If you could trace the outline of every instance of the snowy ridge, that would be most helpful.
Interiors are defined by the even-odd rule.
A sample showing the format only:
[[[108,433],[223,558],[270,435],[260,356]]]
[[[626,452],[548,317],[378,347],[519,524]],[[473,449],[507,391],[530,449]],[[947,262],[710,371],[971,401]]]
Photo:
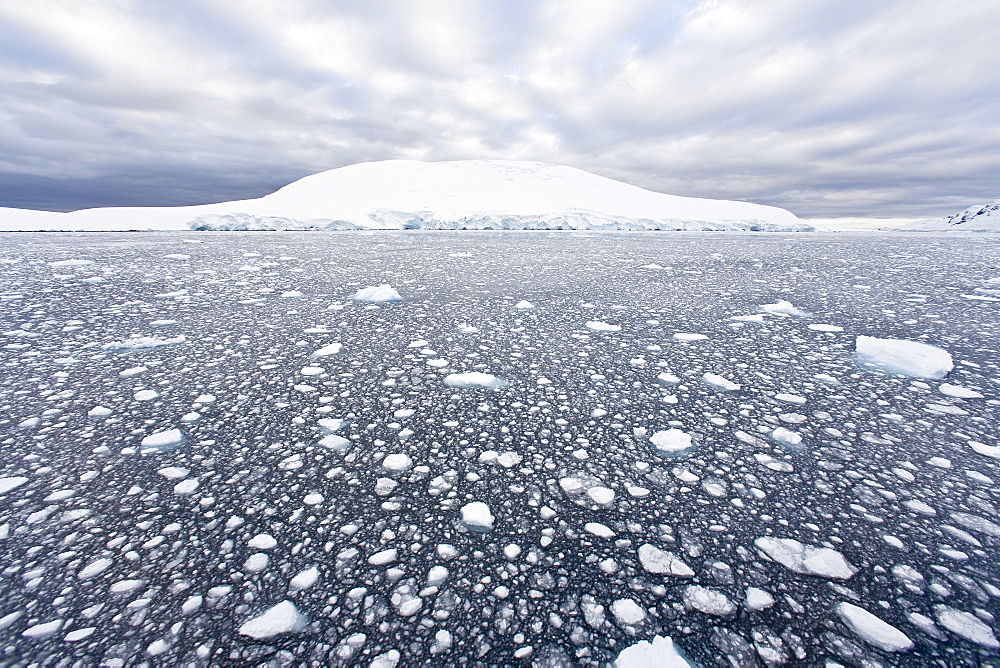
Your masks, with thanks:
[[[984,205],[972,206],[961,212],[945,218],[924,220],[915,222],[900,229],[904,230],[931,231],[996,232],[1000,232],[1000,198]]]
[[[133,207],[90,209],[65,214],[0,208],[0,230],[247,230],[468,229],[671,230],[809,231],[813,229],[787,210],[752,203],[682,197],[653,192],[573,168],[530,162],[477,160],[442,162],[394,160],[353,165],[305,177],[261,199],[182,207]]]

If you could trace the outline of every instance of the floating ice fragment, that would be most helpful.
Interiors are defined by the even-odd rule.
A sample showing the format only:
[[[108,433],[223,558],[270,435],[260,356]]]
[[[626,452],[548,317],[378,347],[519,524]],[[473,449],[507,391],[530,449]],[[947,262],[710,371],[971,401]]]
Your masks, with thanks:
[[[856,352],[861,361],[881,371],[888,373],[896,373],[911,377],[931,379],[942,379],[953,369],[953,361],[951,356],[946,350],[920,342],[898,339],[882,339],[859,335],[856,340]]]
[[[0,478],[0,494],[4,494],[28,482],[29,478],[22,476],[12,476]]]
[[[311,356],[317,357],[328,356],[338,354],[342,349],[343,345],[340,343],[334,342],[336,343],[331,343],[313,352]]]
[[[741,385],[732,382],[720,375],[709,373],[704,373],[701,379],[707,384],[715,389],[722,391],[736,391],[741,389]]]
[[[134,399],[137,401],[151,401],[157,399],[160,395],[154,390],[148,389],[146,390],[141,390],[134,393]]]
[[[585,524],[584,529],[593,535],[603,538],[612,538],[616,536],[616,533],[610,528],[603,524],[595,522],[590,522]]]
[[[814,323],[808,325],[808,328],[815,331],[826,332],[843,332],[844,328],[840,326],[836,326],[827,324]]]
[[[811,575],[834,579],[849,579],[859,570],[848,562],[841,553],[829,548],[819,548],[804,544],[794,539],[765,537],[759,537],[753,543],[764,554],[796,573]]]
[[[772,440],[779,445],[790,446],[798,445],[803,441],[802,436],[797,433],[784,428],[785,427],[777,427],[770,434]]]
[[[327,449],[336,451],[348,448],[351,444],[351,440],[335,434],[329,434],[323,437],[316,443],[320,446]]]
[[[50,262],[48,264],[53,267],[61,267],[84,266],[94,264],[94,261],[85,259],[71,259],[67,260],[63,260]]]
[[[789,302],[785,300],[780,300],[773,304],[768,304],[760,305],[759,309],[764,312],[774,315],[804,317],[810,314],[795,307]]]
[[[180,445],[184,442],[184,435],[178,428],[168,430],[154,433],[149,435],[142,439],[141,444],[141,451],[143,454],[164,451]]]
[[[354,299],[359,301],[372,302],[393,302],[404,301],[399,293],[388,284],[380,284],[382,285],[368,287],[360,289],[356,292]]]
[[[1000,645],[992,629],[973,614],[955,609],[945,605],[940,604],[935,606],[935,615],[939,623],[953,633],[967,640],[992,649],[1000,649]]]
[[[86,566],[78,573],[77,577],[80,579],[88,579],[96,576],[103,572],[112,565],[113,561],[109,558],[98,558]]]
[[[186,337],[182,335],[177,337],[164,339],[156,337],[134,337],[122,341],[106,343],[102,347],[103,350],[118,351],[130,351],[176,345],[186,342]]]
[[[806,398],[801,396],[787,393],[779,393],[775,395],[775,399],[788,403],[799,404],[804,404],[808,401]]]
[[[748,587],[746,591],[746,608],[752,611],[757,611],[769,608],[774,605],[775,601],[772,595],[768,592],[762,589],[755,587]]]
[[[377,566],[387,565],[394,562],[398,556],[398,550],[394,548],[383,550],[372,555],[367,560],[370,565]]]
[[[611,606],[612,613],[621,625],[635,625],[640,623],[646,618],[646,611],[632,599],[626,598],[614,601]]]
[[[763,315],[757,314],[752,315],[747,315],[731,316],[731,320],[739,322],[746,322],[761,323],[765,322]]]
[[[271,534],[262,533],[253,537],[247,544],[250,548],[261,550],[270,550],[277,546],[278,542]]]
[[[525,300],[520,300],[514,307],[515,309],[524,310],[529,310],[535,308],[533,304]]]
[[[307,623],[307,618],[297,610],[296,606],[290,601],[285,600],[267,610],[259,616],[248,621],[241,626],[238,631],[241,635],[245,635],[257,639],[267,639],[281,634],[299,632],[305,630]]]
[[[413,463],[411,458],[407,455],[403,453],[394,453],[386,456],[382,463],[382,467],[388,471],[398,474],[404,472],[410,468]]]
[[[984,395],[974,390],[960,386],[947,383],[940,384],[939,391],[944,395],[957,398],[968,399],[975,399],[984,398]]]
[[[333,418],[322,418],[317,421],[317,425],[324,434],[331,434],[336,432],[343,428],[347,423],[347,421],[343,419]]]
[[[111,409],[103,406],[96,406],[87,412],[88,417],[95,418],[102,418],[110,416],[113,412]]]
[[[691,435],[679,429],[671,428],[671,429],[655,432],[649,439],[650,441],[658,451],[668,453],[677,453],[688,449],[692,447],[693,443]]]
[[[650,544],[643,544],[638,551],[638,556],[641,564],[646,571],[653,574],[663,574],[678,577],[694,577],[695,573],[682,559],[672,552],[665,551]]]
[[[61,619],[57,619],[50,622],[36,624],[27,628],[21,635],[26,638],[44,638],[53,635],[59,631],[65,621]]]
[[[621,331],[621,326],[599,321],[586,321],[586,328],[596,331],[603,331],[614,332]]]
[[[680,655],[671,638],[657,635],[650,641],[641,641],[622,650],[612,664],[614,668],[691,668],[691,664]]]
[[[450,387],[478,389],[501,389],[507,387],[507,381],[500,377],[491,374],[479,372],[469,372],[450,374],[444,378],[444,384]]]
[[[727,616],[733,614],[737,609],[736,605],[721,592],[697,585],[689,585],[684,589],[683,598],[687,607],[712,616]]]
[[[698,333],[675,333],[673,336],[674,339],[682,341],[688,341],[688,342],[704,340],[708,339],[708,336]]]
[[[313,566],[306,569],[300,572],[294,577],[290,581],[289,585],[291,589],[299,591],[307,589],[313,586],[319,580],[319,571],[317,567]]]
[[[476,501],[464,505],[461,509],[461,523],[468,528],[476,531],[487,532],[493,529],[495,519],[488,505],[482,502]]]
[[[915,646],[910,638],[899,630],[863,608],[843,601],[837,605],[835,609],[838,615],[849,628],[863,640],[885,651],[892,652],[899,652],[911,650]]]
[[[995,459],[1000,459],[1000,446],[992,446],[976,441],[971,440],[967,443],[975,452],[981,455]]]

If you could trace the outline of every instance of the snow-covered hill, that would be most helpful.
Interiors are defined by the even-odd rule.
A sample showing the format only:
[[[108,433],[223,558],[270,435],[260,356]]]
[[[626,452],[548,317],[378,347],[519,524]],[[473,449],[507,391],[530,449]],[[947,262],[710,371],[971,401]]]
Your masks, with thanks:
[[[813,229],[787,210],[750,203],[682,197],[657,193],[572,168],[541,163],[485,160],[438,162],[397,160],[357,164],[305,177],[263,198],[187,207],[135,207],[88,209],[65,214],[0,208],[0,230],[120,230],[405,229],[744,230],[771,231],[808,231]]]
[[[904,230],[935,231],[992,232],[1000,232],[1000,198],[987,204],[970,207],[960,213],[944,218],[918,221],[902,228]]]

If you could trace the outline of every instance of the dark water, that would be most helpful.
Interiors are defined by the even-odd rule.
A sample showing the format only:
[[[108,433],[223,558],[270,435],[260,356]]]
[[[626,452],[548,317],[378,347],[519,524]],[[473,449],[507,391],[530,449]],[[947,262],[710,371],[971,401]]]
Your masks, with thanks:
[[[1000,355],[1000,238],[896,235],[894,234],[274,233],[0,234],[0,407],[0,555],[0,641],[5,665],[183,664],[364,665],[394,649],[403,664],[599,665],[638,640],[669,635],[689,659],[704,665],[995,665],[1000,588],[998,490]],[[943,381],[881,374],[858,364],[853,351],[857,335],[918,340],[950,351],[955,368]],[[848,579],[800,573],[767,557],[754,541],[766,536],[837,551],[857,571]],[[861,606],[906,636],[913,648],[890,653],[846,624],[838,604]],[[255,640],[242,625],[285,600],[301,615],[286,633]],[[648,572],[637,555],[644,544],[675,555],[694,576]],[[447,375],[484,372],[507,381],[502,390],[449,387]],[[690,450],[658,453],[649,436],[673,427],[693,437]],[[461,523],[461,508],[471,502],[486,502],[495,520],[485,534]],[[405,301],[371,304],[351,300],[357,289],[389,283]],[[343,449],[322,448],[320,419],[342,419]],[[738,321],[783,299],[805,315]],[[746,604],[748,587],[768,592],[774,604],[756,611]],[[181,439],[155,448],[142,439],[175,428]],[[382,467],[389,454],[406,454],[412,465],[402,472]],[[964,399],[941,393],[942,381],[984,396]],[[709,372],[741,386],[728,393],[703,381]],[[774,438],[779,426],[802,438],[797,445]],[[334,341],[343,345],[337,355],[311,356]],[[703,333],[704,340],[678,341],[674,333]]]

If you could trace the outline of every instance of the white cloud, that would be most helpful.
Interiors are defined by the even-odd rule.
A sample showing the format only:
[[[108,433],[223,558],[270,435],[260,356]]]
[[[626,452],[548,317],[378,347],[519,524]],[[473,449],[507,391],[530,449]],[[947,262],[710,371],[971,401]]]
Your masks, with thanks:
[[[0,189],[0,204],[69,206],[119,201],[121,185],[100,189],[101,180],[138,183],[134,196],[169,197],[175,203],[262,194],[282,180],[358,161],[399,157],[442,159],[481,157],[539,160],[569,164],[665,192],[750,200],[790,207],[801,215],[923,216],[996,197],[1000,159],[1000,57],[987,26],[1000,24],[1000,3],[911,0],[866,3],[802,0],[647,2],[480,2],[453,0],[347,3],[301,0],[186,0],[142,2],[36,0],[0,4],[0,89],[0,172],[19,187],[17,197]],[[65,183],[89,183],[93,197],[85,202]],[[72,197],[56,203],[52,180],[31,177],[54,177]]]

